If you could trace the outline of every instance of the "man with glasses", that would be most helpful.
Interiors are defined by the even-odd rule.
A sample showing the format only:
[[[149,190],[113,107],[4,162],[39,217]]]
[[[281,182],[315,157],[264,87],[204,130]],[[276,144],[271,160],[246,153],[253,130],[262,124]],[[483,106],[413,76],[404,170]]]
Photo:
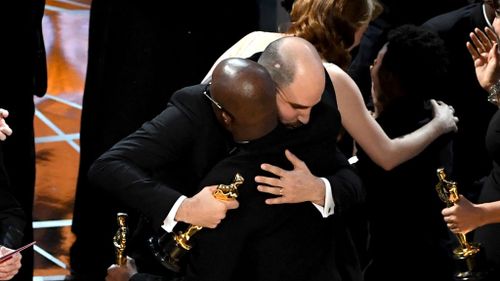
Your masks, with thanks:
[[[271,132],[278,124],[278,112],[276,106],[275,85],[263,67],[242,59],[229,59],[216,66],[211,86],[204,87],[203,94],[211,102],[216,118],[231,134],[236,145],[231,154],[217,165],[201,183],[201,187],[215,183],[226,182],[237,170],[246,179],[240,189],[243,204],[241,209],[231,211],[220,229],[206,230],[198,235],[201,239],[193,250],[186,277],[190,280],[299,280],[325,280],[340,274],[334,260],[340,254],[347,243],[343,226],[324,219],[333,212],[333,207],[326,203],[332,197],[323,180],[314,176],[311,172],[326,176],[335,186],[336,210],[346,211],[364,198],[359,179],[350,168],[347,161],[337,149],[335,132],[339,127],[340,120],[338,111],[332,109],[332,96],[322,98],[323,88],[317,86],[317,98],[323,101],[313,108],[319,101],[314,97],[310,100],[293,99],[293,92],[278,90],[293,108],[280,117],[284,124]],[[324,72],[318,55],[312,46],[303,39],[290,37],[281,39],[264,52],[262,61],[270,63],[283,72],[293,69],[294,61],[287,66],[272,59],[283,45],[296,50],[294,60],[308,61],[300,71],[313,70],[307,73],[314,76],[324,85]],[[296,168],[301,171],[302,179],[299,183],[310,189],[301,196],[284,188],[269,187],[267,191],[273,195],[257,192],[255,176],[261,174],[260,163],[267,162],[279,166]],[[231,92],[243,88],[254,89],[259,83],[248,84],[249,75],[244,73],[254,68],[259,69],[261,85],[255,92],[268,93],[262,100],[248,99]],[[125,280],[136,271],[129,264],[127,268],[114,266],[108,270],[108,280]],[[269,200],[287,200],[295,203],[306,202],[302,204],[288,204],[277,206],[268,205]],[[291,149],[307,162],[311,170],[301,161],[285,149]],[[142,274],[132,276],[132,280],[150,280]],[[339,264],[351,266],[356,269],[355,262],[342,260]],[[333,244],[342,238],[345,244],[336,248]],[[286,73],[281,78],[294,77],[291,73]],[[228,260],[229,255],[242,257]],[[307,237],[315,237],[312,243]],[[290,269],[292,262],[298,265]],[[296,128],[289,131],[285,126]],[[273,255],[264,254],[271,250]],[[249,250],[249,243],[254,245]],[[328,84],[329,90],[334,86]],[[311,184],[320,187],[315,189]],[[307,201],[315,203],[315,207]],[[129,269],[129,273],[121,275]]]
[[[154,231],[162,233],[161,227],[170,233],[180,221],[179,230],[184,230],[186,223],[214,229],[226,215],[227,210],[238,208],[238,201],[222,201],[215,199],[212,193],[216,190],[217,184],[204,187],[198,191],[199,181],[217,162],[230,154],[238,142],[250,141],[272,130],[278,122],[275,102],[274,85],[265,70],[255,62],[253,67],[243,60],[229,60],[221,63],[218,68],[221,72],[231,70],[232,77],[226,75],[214,78],[212,83],[193,86],[182,89],[173,95],[166,109],[154,119],[144,124],[142,128],[118,143],[96,161],[91,168],[89,174],[89,180],[110,191],[113,196],[129,207],[139,210],[149,221]],[[139,256],[135,256],[141,272],[157,272],[153,266],[145,266],[153,256],[149,250],[137,249]],[[226,96],[228,89],[227,84],[231,84],[230,93],[235,99],[230,108],[225,107],[228,102],[221,104],[211,96],[222,90]],[[244,111],[245,108],[253,108],[253,112]],[[159,265],[156,260],[152,260],[153,265]],[[141,232],[149,231],[145,227]]]

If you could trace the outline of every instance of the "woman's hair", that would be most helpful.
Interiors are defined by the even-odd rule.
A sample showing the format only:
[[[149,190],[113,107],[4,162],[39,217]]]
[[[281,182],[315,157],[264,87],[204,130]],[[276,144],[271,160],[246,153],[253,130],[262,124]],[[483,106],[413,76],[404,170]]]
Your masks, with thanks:
[[[404,25],[389,32],[387,46],[387,50],[382,60],[378,74],[382,93],[377,99],[383,108],[387,107],[394,101],[402,97],[423,101],[432,98],[438,97],[440,92],[446,84],[449,62],[447,50],[442,39],[436,34],[423,28],[411,25]]]
[[[500,8],[500,1],[498,0],[484,0],[485,1],[483,2],[491,7],[495,10]]]
[[[377,0],[296,0],[293,5],[290,15],[291,21],[291,25],[286,33],[301,37],[307,40],[314,45],[323,59],[329,62],[334,63],[345,69],[350,64],[351,58],[348,49],[353,45],[355,38],[355,34],[358,28],[369,22],[381,13],[382,7]]]

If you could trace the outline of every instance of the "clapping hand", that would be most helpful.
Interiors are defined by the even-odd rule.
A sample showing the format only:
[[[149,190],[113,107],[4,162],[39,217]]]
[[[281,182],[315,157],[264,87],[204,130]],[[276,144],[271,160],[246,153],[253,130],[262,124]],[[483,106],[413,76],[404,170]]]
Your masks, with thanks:
[[[486,27],[484,32],[477,28],[469,34],[472,42],[467,42],[466,46],[473,59],[477,77],[480,84],[485,90],[489,90],[493,84],[499,80],[500,76],[500,71],[498,47],[498,38],[496,33],[488,27]]]

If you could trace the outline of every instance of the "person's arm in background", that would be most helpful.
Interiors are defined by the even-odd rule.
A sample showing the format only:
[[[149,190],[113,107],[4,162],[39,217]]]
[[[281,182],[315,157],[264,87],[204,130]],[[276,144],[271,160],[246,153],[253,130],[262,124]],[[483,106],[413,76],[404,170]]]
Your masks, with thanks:
[[[430,122],[412,133],[393,139],[389,138],[367,109],[359,89],[353,80],[342,69],[332,64],[327,64],[326,67],[334,86],[337,97],[338,107],[342,117],[342,124],[348,132],[374,162],[385,170],[390,170],[402,163],[412,158],[421,152],[438,137],[448,132],[457,130],[457,126],[458,118],[453,116],[453,111],[450,107],[443,103],[431,100],[431,104],[433,105],[434,117]]]

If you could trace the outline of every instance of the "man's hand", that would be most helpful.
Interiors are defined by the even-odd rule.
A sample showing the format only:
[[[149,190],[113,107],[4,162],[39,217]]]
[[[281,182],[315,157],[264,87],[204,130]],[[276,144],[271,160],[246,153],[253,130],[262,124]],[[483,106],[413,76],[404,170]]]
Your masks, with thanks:
[[[175,220],[199,226],[210,228],[215,228],[225,217],[228,210],[237,208],[239,204],[237,200],[230,200],[224,201],[216,199],[213,194],[217,188],[216,184],[212,186],[207,186],[194,196],[183,201],[176,213]]]
[[[16,253],[9,259],[5,261],[0,263],[0,280],[9,280],[13,278],[18,272],[21,267],[21,259],[22,257],[20,253]],[[9,253],[13,251],[14,250],[1,246],[0,249],[0,255],[2,256]]]
[[[0,140],[4,140],[13,133],[12,132],[12,131],[8,124],[6,123],[5,118],[7,118],[9,114],[9,113],[7,110],[0,108]]]
[[[289,171],[280,168],[269,164],[262,164],[261,169],[277,176],[279,178],[259,176],[255,177],[255,181],[260,184],[262,184],[257,186],[258,191],[280,196],[279,197],[265,200],[267,204],[299,203],[308,201],[324,207],[325,195],[325,186],[323,181],[319,178],[313,175],[309,170],[306,164],[289,151],[286,149],[285,154],[287,158],[293,165],[293,170]]]
[[[120,266],[116,264],[111,265],[108,269],[107,271],[107,275],[105,279],[107,281],[128,281],[131,277],[137,273],[137,268],[135,264],[135,260],[127,256],[127,261],[125,265]]]

